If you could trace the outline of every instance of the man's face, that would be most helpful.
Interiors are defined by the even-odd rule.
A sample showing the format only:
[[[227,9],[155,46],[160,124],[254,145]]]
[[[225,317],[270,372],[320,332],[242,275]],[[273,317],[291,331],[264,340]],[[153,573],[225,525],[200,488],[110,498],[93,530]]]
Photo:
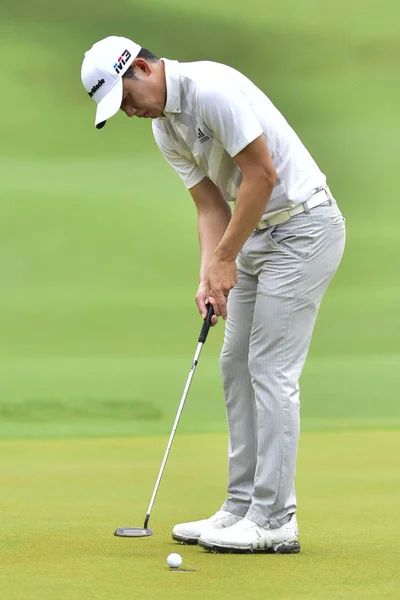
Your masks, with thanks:
[[[129,117],[136,116],[140,118],[158,118],[162,115],[165,104],[165,81],[162,70],[159,65],[150,64],[141,59],[137,59],[134,63],[135,79],[127,78],[123,78],[123,97],[121,105],[121,110]]]

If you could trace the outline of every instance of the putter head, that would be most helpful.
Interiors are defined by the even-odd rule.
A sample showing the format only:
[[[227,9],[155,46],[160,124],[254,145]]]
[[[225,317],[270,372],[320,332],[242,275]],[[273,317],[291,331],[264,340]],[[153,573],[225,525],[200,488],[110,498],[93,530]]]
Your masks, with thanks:
[[[145,537],[153,535],[153,530],[148,528],[119,527],[115,530],[114,535],[120,537]]]

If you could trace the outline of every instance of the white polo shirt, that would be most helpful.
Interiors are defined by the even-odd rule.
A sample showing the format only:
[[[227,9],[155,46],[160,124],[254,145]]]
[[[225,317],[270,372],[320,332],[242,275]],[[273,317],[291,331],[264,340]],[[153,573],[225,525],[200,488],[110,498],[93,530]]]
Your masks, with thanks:
[[[219,187],[227,201],[234,201],[242,179],[241,171],[232,158],[259,136],[263,136],[273,160],[278,177],[264,216],[268,218],[277,212],[293,207],[306,200],[316,191],[326,185],[326,178],[289,124],[264,93],[245,76],[229,66],[207,61],[187,63],[181,63],[163,58],[166,75],[167,98],[163,117],[153,120],[153,133],[157,144],[166,159],[182,179],[188,189],[200,182],[204,177],[208,177]]]

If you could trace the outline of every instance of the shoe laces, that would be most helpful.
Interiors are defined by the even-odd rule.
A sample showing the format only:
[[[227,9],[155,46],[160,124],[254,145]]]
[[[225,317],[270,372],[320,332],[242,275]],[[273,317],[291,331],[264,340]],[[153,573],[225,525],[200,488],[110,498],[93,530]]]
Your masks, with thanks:
[[[244,518],[237,522],[235,526],[237,529],[244,530],[253,529],[251,528],[259,527],[256,523],[245,517]]]

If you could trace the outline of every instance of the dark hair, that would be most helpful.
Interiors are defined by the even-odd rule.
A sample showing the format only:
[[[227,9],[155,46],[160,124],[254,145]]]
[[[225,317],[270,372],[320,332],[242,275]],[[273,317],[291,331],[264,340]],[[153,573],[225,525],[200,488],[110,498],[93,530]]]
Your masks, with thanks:
[[[160,59],[149,50],[145,48],[141,48],[140,52],[139,53],[136,58],[142,58],[150,62],[156,62]],[[134,69],[131,65],[124,74],[122,78],[132,79],[136,79]]]

